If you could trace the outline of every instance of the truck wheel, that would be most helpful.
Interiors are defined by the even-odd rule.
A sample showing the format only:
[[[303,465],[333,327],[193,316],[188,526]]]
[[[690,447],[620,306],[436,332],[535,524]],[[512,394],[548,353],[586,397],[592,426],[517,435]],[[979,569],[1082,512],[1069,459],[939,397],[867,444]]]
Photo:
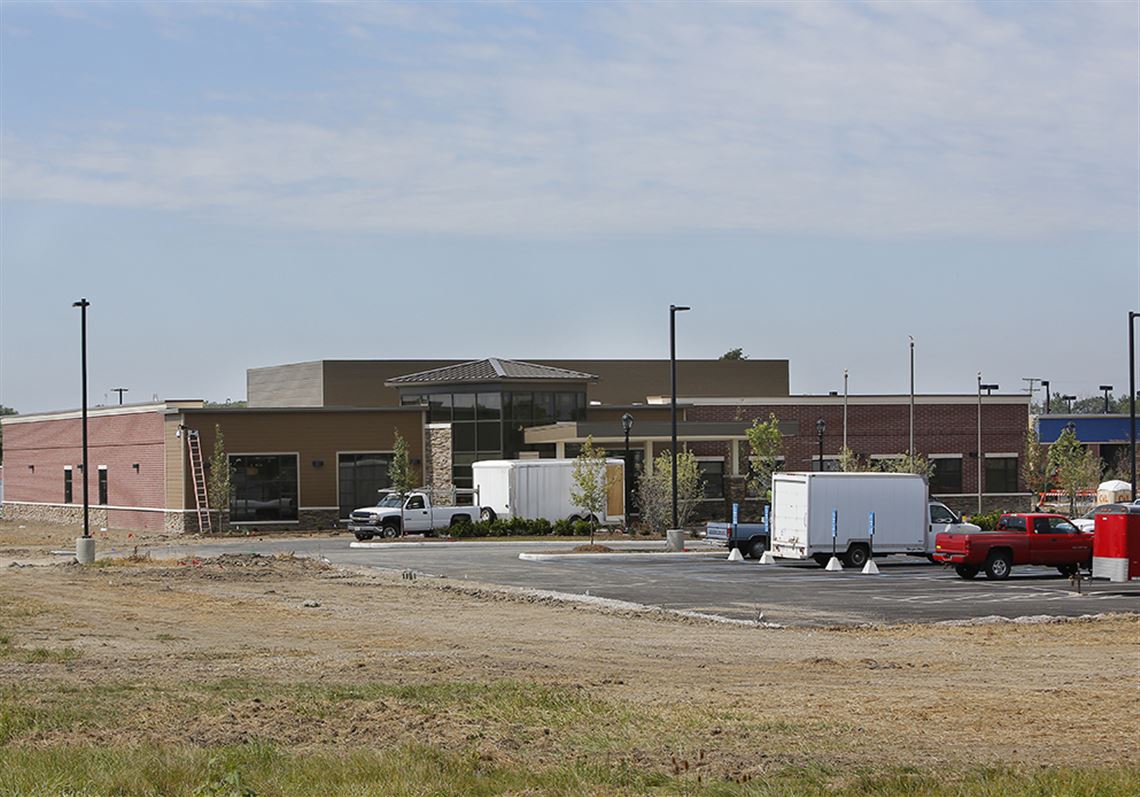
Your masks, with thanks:
[[[869,557],[869,548],[865,545],[857,544],[850,547],[843,559],[845,565],[854,568],[860,568],[865,565]]]
[[[389,539],[397,537],[399,535],[399,531],[397,527],[393,525],[385,525],[382,530],[382,536]]]
[[[358,541],[365,541],[373,539],[373,534],[369,533],[360,532],[356,532],[355,536]]]
[[[1074,564],[1059,565],[1057,569],[1062,576],[1072,576],[1078,572],[1078,565]]]
[[[452,517],[449,524],[452,528],[469,525],[471,521],[471,517],[461,514]]]
[[[763,541],[757,540],[752,543],[748,550],[748,557],[755,559],[760,559],[766,550],[767,550],[766,545]]]
[[[968,565],[955,565],[955,571],[959,577],[965,580],[971,580],[975,578],[979,571],[978,568]]]
[[[826,567],[831,557],[830,554],[814,554],[812,557],[816,564],[821,567]]]
[[[489,507],[483,507],[480,511],[480,520],[484,522],[493,522],[496,518],[496,513]]]
[[[987,578],[993,580],[1003,580],[1009,577],[1011,569],[1012,563],[1010,554],[1005,552],[993,552],[988,556],[985,566],[985,570]]]

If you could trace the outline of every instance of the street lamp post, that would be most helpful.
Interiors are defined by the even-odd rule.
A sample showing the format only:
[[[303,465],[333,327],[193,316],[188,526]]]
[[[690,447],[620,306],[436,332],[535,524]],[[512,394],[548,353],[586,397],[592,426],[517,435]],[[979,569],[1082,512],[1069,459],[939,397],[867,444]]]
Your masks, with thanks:
[[[627,530],[629,527],[630,505],[630,453],[629,440],[634,421],[633,417],[628,411],[621,416],[621,423],[624,434],[625,448],[623,476],[624,484],[624,498],[625,502],[624,509]]]
[[[1050,414],[1050,380],[1040,380],[1045,391],[1045,402],[1043,414]]]
[[[1109,414],[1109,398],[1110,394],[1115,388],[1111,385],[1100,385],[1099,388],[1104,394],[1104,414]]]
[[[1075,395],[1062,394],[1058,396],[1059,400],[1066,402],[1067,410],[1068,414],[1072,412],[1072,402],[1076,399]]]
[[[118,393],[118,404],[121,405],[123,404],[123,394],[126,392],[130,392],[128,388],[118,387],[120,388],[112,388],[110,392],[114,392]]]
[[[912,464],[915,456],[914,440],[914,408],[915,398],[914,375],[914,340],[913,336],[908,336],[910,339],[909,343],[910,355],[910,391],[909,414],[909,456]]]
[[[847,435],[848,403],[848,370],[845,368],[843,373],[844,379],[844,391],[843,414],[843,448],[846,449],[848,444]]]
[[[672,470],[671,474],[672,484],[672,528],[676,529],[678,525],[677,439],[677,389],[675,333],[676,313],[690,310],[691,308],[687,306],[670,305],[670,359],[671,381],[671,460]]]
[[[816,426],[818,438],[819,460],[818,468],[819,472],[823,472],[824,468],[823,463],[823,444],[824,434],[826,430],[826,423],[824,419],[821,418],[817,420]]]
[[[988,396],[992,390],[999,389],[999,384],[982,384],[980,370],[977,374],[978,397],[977,420],[977,486],[978,490],[977,511],[980,515],[983,510],[983,474],[984,458],[982,448],[982,389],[986,390]]]
[[[1135,319],[1140,317],[1140,313],[1129,311],[1128,319],[1129,355],[1129,407],[1130,423],[1129,428],[1130,450],[1131,480],[1131,496],[1133,501],[1137,499],[1136,436],[1136,400],[1137,394],[1135,381],[1136,365],[1135,355],[1134,324]]]
[[[82,563],[90,563],[94,557],[94,545],[90,535],[88,458],[87,353],[86,319],[87,307],[91,304],[83,297],[81,300],[73,303],[73,307],[79,307],[81,312],[81,364],[82,402],[81,406],[83,490],[83,535],[77,546],[77,559]]]

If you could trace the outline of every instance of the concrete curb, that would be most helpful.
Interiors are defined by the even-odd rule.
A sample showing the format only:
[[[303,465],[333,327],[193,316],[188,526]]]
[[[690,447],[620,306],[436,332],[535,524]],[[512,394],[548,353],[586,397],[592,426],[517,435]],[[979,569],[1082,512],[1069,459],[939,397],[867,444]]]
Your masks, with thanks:
[[[507,540],[485,541],[464,540],[456,541],[439,540],[431,541],[383,542],[361,541],[353,541],[349,543],[349,548],[355,548],[379,550],[388,549],[398,549],[412,547],[424,548],[431,547],[441,548],[466,547],[519,546],[559,546],[563,547],[574,544],[565,539],[556,541],[548,540],[523,540],[515,541]],[[619,540],[620,541],[608,541],[604,544],[626,547],[648,544],[643,542]]]
[[[660,551],[626,552],[592,553],[557,553],[553,554],[531,553],[519,553],[518,558],[524,561],[550,561],[570,559],[587,559],[611,561],[615,559],[634,560],[697,558],[714,558],[724,560],[724,555],[722,551],[684,551],[680,552]]]

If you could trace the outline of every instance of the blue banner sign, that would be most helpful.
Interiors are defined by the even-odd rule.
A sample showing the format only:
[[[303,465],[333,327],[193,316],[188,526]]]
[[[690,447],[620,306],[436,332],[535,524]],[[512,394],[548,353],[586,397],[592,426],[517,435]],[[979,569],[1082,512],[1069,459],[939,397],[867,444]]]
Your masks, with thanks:
[[[738,523],[739,507],[738,503],[734,502],[732,505],[732,522],[735,526]]]
[[[875,513],[870,511],[869,518],[868,533],[870,537],[874,537],[875,527]]]
[[[837,537],[837,527],[838,511],[833,509],[831,519],[831,533],[833,538]]]

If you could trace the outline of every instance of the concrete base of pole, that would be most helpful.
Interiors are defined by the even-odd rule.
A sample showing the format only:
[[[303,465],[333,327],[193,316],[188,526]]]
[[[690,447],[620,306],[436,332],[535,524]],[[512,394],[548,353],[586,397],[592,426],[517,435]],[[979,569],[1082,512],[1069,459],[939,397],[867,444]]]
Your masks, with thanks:
[[[869,557],[861,573],[867,575],[878,575],[880,572],[877,566],[872,558]]]
[[[730,552],[727,558],[728,561],[737,562],[743,562],[744,559],[739,548],[734,547]]]
[[[825,567],[825,571],[837,572],[843,570],[843,567],[839,560],[836,556],[832,556]]]
[[[76,539],[76,560],[81,564],[92,564],[95,559],[95,541],[94,537],[80,537]]]
[[[686,531],[672,529],[667,531],[667,550],[675,552],[683,551],[685,547]]]
[[[759,561],[759,564],[766,565],[775,565],[775,558],[771,552],[766,550],[762,555]]]

